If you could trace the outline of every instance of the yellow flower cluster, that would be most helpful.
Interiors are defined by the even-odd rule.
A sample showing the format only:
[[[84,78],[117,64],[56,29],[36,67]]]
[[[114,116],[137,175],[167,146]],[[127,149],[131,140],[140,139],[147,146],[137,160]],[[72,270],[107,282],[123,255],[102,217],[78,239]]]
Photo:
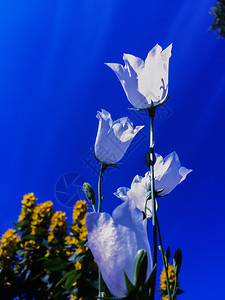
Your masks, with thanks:
[[[77,297],[72,295],[70,299],[71,300],[83,300],[83,298],[82,297],[78,299]]]
[[[162,295],[162,300],[169,300],[169,296],[167,295],[163,296]],[[176,295],[175,297],[173,297],[174,300],[178,300],[177,299]]]
[[[170,289],[171,293],[173,292],[175,281],[175,276],[174,267],[172,265],[168,264],[168,276]],[[160,287],[163,291],[167,292],[166,278],[166,274],[164,268],[163,270],[160,277]],[[163,300],[165,300],[169,299],[167,294],[162,297]],[[179,283],[177,283],[177,286],[179,286]]]
[[[21,215],[19,217],[19,221],[23,221],[25,218],[27,214],[28,213],[32,213],[33,209],[34,209],[35,203],[37,199],[34,195],[33,193],[29,193],[29,194],[24,195],[23,200],[20,202],[23,204],[21,212]]]
[[[0,256],[3,256],[9,259],[14,255],[16,243],[20,241],[20,237],[17,236],[16,231],[17,230],[12,229],[8,229],[2,236],[0,242],[1,242],[0,247]]]
[[[50,201],[49,201],[36,205],[33,211],[31,225],[31,234],[35,235],[36,234],[41,234],[39,235],[46,234],[48,229],[48,225],[50,222],[52,215],[53,217],[54,212],[53,203]]]
[[[83,219],[86,214],[88,209],[88,205],[85,200],[80,200],[79,202],[78,200],[74,206],[73,213],[73,223],[76,223]]]
[[[23,244],[21,244],[21,248],[27,249],[31,250],[29,249],[39,249],[40,247],[40,246],[37,242],[33,240],[28,240],[30,241],[27,241]]]
[[[81,201],[77,201],[74,207],[73,212],[73,221],[72,230],[76,233],[74,234],[77,241],[75,239],[76,250],[77,254],[87,251],[88,248],[84,245],[87,240],[87,233],[86,222],[86,218],[88,207],[88,205],[85,200],[79,200]]]
[[[67,235],[67,229],[66,214],[60,211],[56,211],[56,213],[52,216],[51,220],[50,231],[48,238],[49,243],[50,242],[54,240],[54,238],[61,240],[65,238]]]

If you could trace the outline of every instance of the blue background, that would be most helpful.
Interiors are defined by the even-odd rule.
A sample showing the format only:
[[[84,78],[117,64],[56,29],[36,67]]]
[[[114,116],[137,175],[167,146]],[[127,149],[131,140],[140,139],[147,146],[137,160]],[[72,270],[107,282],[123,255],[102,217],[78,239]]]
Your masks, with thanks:
[[[104,195],[103,210],[111,213],[114,208],[122,202],[113,195],[118,187],[125,186],[129,187],[135,174],[143,175],[147,170],[144,160],[144,155],[148,148],[148,123],[145,115],[130,111],[126,108],[131,107],[117,78],[104,62],[122,62],[122,53],[128,53],[145,59],[149,50],[158,42],[164,50],[172,41],[173,47],[170,61],[169,84],[170,99],[164,107],[158,111],[155,124],[155,151],[164,156],[176,150],[183,166],[195,170],[171,194],[161,200],[159,217],[165,249],[169,244],[173,254],[179,246],[183,251],[183,263],[180,275],[181,288],[186,292],[177,299],[220,299],[223,295],[225,258],[224,253],[225,208],[224,177],[225,163],[224,157],[225,147],[224,137],[225,85],[225,39],[217,39],[217,34],[207,31],[213,18],[209,13],[210,8],[215,2],[210,0],[198,1],[96,0],[32,1],[28,0],[16,1],[0,1],[0,114],[1,170],[0,177],[1,221],[0,234],[4,232],[17,220],[21,207],[21,201],[24,194],[34,192],[40,202],[52,200],[56,209],[65,211],[70,221],[73,209],[55,197],[55,186],[61,175],[71,172],[79,173],[96,188],[97,183],[96,164],[88,149],[94,146],[98,123],[95,117],[97,110],[103,108],[109,111],[114,120],[127,115],[137,125],[146,124],[145,129],[136,137],[122,162],[119,170],[114,170],[104,175],[103,190]],[[158,275],[162,267],[160,261]]]

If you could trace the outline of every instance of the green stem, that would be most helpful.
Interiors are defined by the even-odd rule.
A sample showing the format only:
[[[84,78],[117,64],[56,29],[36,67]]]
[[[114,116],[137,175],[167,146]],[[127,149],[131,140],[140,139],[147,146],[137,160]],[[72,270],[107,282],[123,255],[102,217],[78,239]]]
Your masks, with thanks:
[[[96,212],[96,209],[94,204],[92,204],[93,212]]]
[[[156,220],[156,212],[155,195],[154,176],[154,148],[153,129],[155,112],[155,108],[154,107],[148,109],[148,113],[150,117],[150,176],[151,180],[150,185],[151,189],[152,209],[152,216],[153,236],[153,265],[154,267],[157,263],[157,239]],[[153,280],[152,297],[152,299],[154,299],[155,291],[156,279],[156,275]]]
[[[168,269],[165,259],[163,247],[161,235],[159,224],[159,222],[157,216],[156,217],[156,221],[158,233],[159,239],[159,247],[162,257],[164,268],[166,276],[167,293],[168,294],[169,300],[172,300],[170,291],[169,282],[168,273]]]
[[[101,167],[99,176],[98,185],[98,213],[102,212],[101,211],[102,196],[101,193],[101,186],[102,176],[104,172],[108,166],[109,165],[107,165],[103,163],[101,163]],[[101,297],[105,296],[104,295],[103,291],[102,293],[103,287],[103,281],[102,276],[99,268],[98,272],[99,278],[99,295],[97,296]]]
[[[177,274],[175,277],[174,287],[173,292],[172,300],[176,298],[173,298],[176,296],[177,284],[178,279],[177,281]]]
[[[101,164],[101,168],[99,176],[98,185],[98,212],[101,212],[101,205],[102,201],[101,190],[101,185],[102,177],[103,173],[105,170],[106,169],[104,164],[102,162]]]

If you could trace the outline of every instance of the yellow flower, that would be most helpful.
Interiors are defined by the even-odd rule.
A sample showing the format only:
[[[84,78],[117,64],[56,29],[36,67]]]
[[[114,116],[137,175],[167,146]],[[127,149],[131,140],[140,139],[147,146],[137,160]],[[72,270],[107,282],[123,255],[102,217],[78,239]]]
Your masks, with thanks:
[[[40,246],[37,242],[33,240],[30,240],[25,242],[23,247],[26,249],[39,249],[40,247]]]
[[[49,257],[51,253],[51,250],[49,249],[47,249],[45,256],[45,257]]]
[[[38,234],[42,235],[47,233],[48,226],[50,222],[51,218],[54,213],[53,204],[51,201],[49,201],[39,204],[34,208],[33,213],[31,219],[31,234],[36,235],[34,234]]]
[[[16,230],[12,229],[8,229],[2,236],[0,241],[1,245],[0,246],[0,254],[5,257],[9,259],[12,257],[15,251],[16,245],[16,243],[20,241],[20,237],[16,235]]]
[[[175,281],[175,276],[174,267],[172,265],[168,264],[168,273],[169,285],[171,293],[173,292]],[[167,293],[166,276],[166,275],[164,268],[160,276],[160,288]],[[168,295],[164,295],[162,298],[163,300],[167,300],[168,299]],[[179,282],[177,282],[177,286],[179,286]]]
[[[82,267],[81,263],[78,261],[75,263],[75,269],[80,270]]]
[[[83,298],[82,297],[78,299],[77,297],[72,295],[70,299],[71,300],[83,300]],[[84,300],[85,300],[85,299],[84,298]]]
[[[64,239],[67,235],[67,226],[66,217],[65,213],[64,213],[60,211],[56,211],[56,213],[52,216],[51,221],[50,229],[50,233],[48,237],[48,241],[50,242],[53,241],[54,238],[59,239]]]
[[[87,251],[88,248],[85,246],[83,245],[86,243],[87,239],[86,217],[88,208],[88,205],[85,200],[79,200],[81,201],[77,201],[74,207],[73,212],[73,221],[72,230],[76,232],[75,237],[77,240],[77,244],[76,242],[77,248],[76,252],[79,253]]]
[[[82,219],[83,219],[85,214],[86,214],[88,207],[88,205],[85,200],[79,200],[81,201],[77,201],[74,207],[73,212],[73,223],[77,223],[78,222]]]
[[[33,193],[29,193],[29,194],[24,195],[22,202],[22,204],[23,204],[28,207],[32,207],[31,206],[35,205],[35,203],[37,199],[34,195]]]
[[[30,218],[34,209],[37,198],[35,197],[33,193],[29,193],[29,194],[24,195],[23,200],[20,202],[23,204],[21,209],[21,213],[18,218],[19,222],[24,221],[25,224],[27,225],[26,228],[23,229],[30,233]]]
[[[162,295],[162,300],[169,300],[169,296],[167,295],[163,296]],[[176,296],[172,299],[177,300],[177,297]]]

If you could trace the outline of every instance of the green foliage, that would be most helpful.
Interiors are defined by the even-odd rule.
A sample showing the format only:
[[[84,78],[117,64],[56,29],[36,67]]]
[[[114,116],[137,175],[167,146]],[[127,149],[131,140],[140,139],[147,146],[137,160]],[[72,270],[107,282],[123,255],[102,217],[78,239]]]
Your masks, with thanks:
[[[66,221],[65,213],[59,212],[54,212],[53,206],[50,201],[40,204],[36,204],[36,199],[32,193],[24,196],[21,214],[18,222],[14,223],[18,230],[9,229],[2,237],[0,245],[0,299],[24,299],[28,300],[65,299],[71,299],[94,300],[97,295],[98,291],[90,282],[96,282],[98,275],[97,268],[90,250],[85,246],[86,240],[86,230],[85,219],[87,211],[87,206],[85,201],[78,201],[74,209],[73,215],[78,217],[70,226]]]
[[[210,12],[213,16],[213,21],[211,25],[211,29],[214,31],[216,31],[219,33],[219,37],[224,37],[225,39],[225,0],[219,0],[221,1],[217,1],[217,3],[211,8]]]

